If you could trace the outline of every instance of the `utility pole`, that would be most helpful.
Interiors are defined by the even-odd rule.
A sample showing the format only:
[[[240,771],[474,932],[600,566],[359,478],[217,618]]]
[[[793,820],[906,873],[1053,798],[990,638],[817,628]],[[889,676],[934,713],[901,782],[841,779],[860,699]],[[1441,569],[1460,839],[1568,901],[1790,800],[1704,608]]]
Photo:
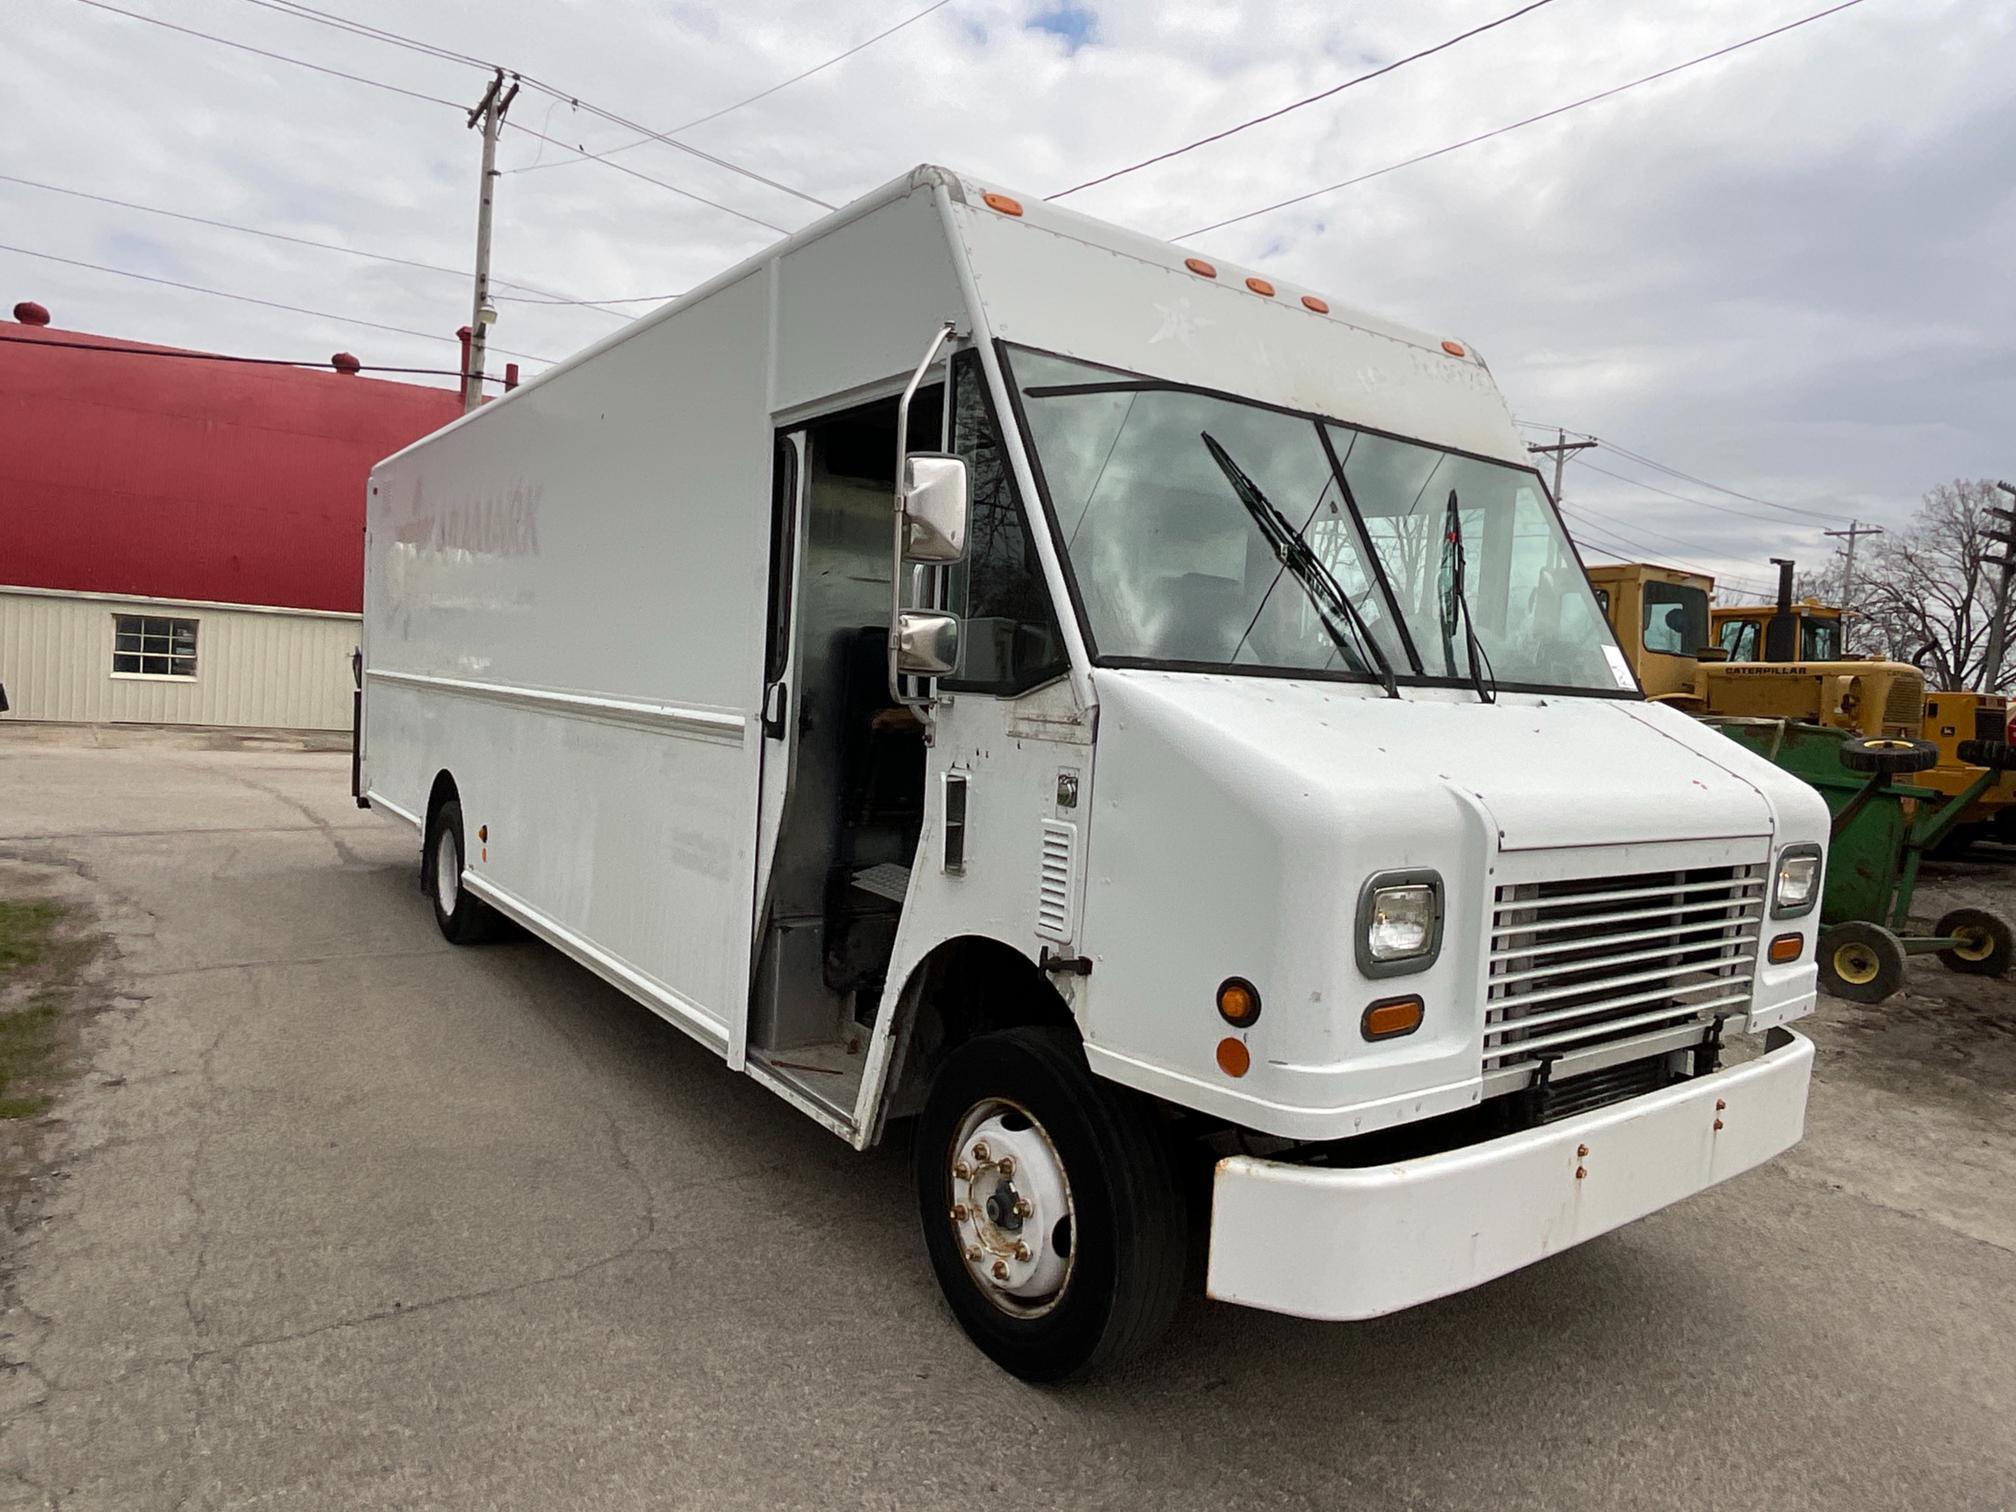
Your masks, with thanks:
[[[1844,557],[1844,577],[1841,595],[1843,615],[1842,630],[1842,650],[1848,650],[1853,628],[1852,619],[1853,613],[1852,596],[1856,550],[1859,537],[1884,533],[1879,526],[1862,527],[1857,519],[1851,521],[1851,526],[1845,530],[1830,530],[1822,532],[1825,536],[1846,539]]]
[[[1565,431],[1557,428],[1557,442],[1549,444],[1530,443],[1527,447],[1529,453],[1540,454],[1551,453],[1554,458],[1554,476],[1553,501],[1558,505],[1562,494],[1564,463],[1569,453],[1595,447],[1601,444],[1593,438],[1572,443],[1566,442]]]
[[[483,137],[475,267],[468,356],[464,377],[465,412],[473,410],[480,404],[488,327],[497,317],[489,295],[489,267],[497,142],[502,122],[520,87],[515,73],[507,91],[504,71],[498,69],[481,99],[468,116],[468,127],[474,129],[481,121]]]
[[[1987,505],[1985,512],[2003,521],[2003,528],[1986,530],[1988,537],[2002,545],[2004,554],[1998,557],[1984,556],[1983,561],[1999,565],[2000,571],[1981,678],[1981,692],[1994,693],[1999,683],[2003,657],[2012,561],[2012,553],[2016,553],[2016,510]],[[2016,499],[2016,487],[2005,481],[1998,481],[1994,487]]]

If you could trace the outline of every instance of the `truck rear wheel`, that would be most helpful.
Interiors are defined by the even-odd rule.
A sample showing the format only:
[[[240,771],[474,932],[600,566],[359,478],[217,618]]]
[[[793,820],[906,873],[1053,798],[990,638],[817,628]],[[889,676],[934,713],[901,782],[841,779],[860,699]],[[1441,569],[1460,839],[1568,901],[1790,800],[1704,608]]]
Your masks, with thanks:
[[[1933,931],[1936,936],[1955,936],[1960,943],[1938,952],[1941,962],[1954,972],[1997,977],[2007,974],[2016,946],[2010,924],[1999,915],[1983,909],[1964,907],[1950,911],[1938,919]]]
[[[1879,925],[1861,921],[1851,921],[1822,929],[1818,943],[1819,987],[1824,991],[1853,1002],[1872,1004],[1883,1001],[1902,985],[1907,959],[1903,943],[1893,932]]]
[[[461,881],[466,853],[460,802],[450,799],[436,810],[429,831],[423,858],[423,871],[437,923],[444,937],[454,944],[469,945],[495,938],[503,930],[503,917],[467,889]]]
[[[1186,1263],[1187,1213],[1171,1148],[1139,1095],[1094,1077],[1074,1036],[1062,1029],[1018,1028],[978,1036],[956,1049],[937,1073],[915,1131],[914,1172],[925,1244],[947,1302],[968,1337],[1003,1368],[1031,1382],[1056,1382],[1143,1352],[1166,1330],[1180,1299]]]

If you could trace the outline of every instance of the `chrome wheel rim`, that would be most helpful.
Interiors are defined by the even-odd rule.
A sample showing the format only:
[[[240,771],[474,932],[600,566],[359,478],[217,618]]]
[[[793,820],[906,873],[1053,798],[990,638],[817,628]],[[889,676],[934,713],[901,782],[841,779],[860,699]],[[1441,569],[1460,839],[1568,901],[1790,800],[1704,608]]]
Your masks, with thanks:
[[[1006,1099],[987,1099],[973,1105],[960,1120],[946,1156],[952,1202],[949,1218],[960,1252],[977,1288],[999,1309],[1016,1317],[1042,1316],[1062,1301],[1075,1266],[1076,1215],[1068,1176],[1052,1139],[1026,1109]]]
[[[434,863],[435,890],[438,903],[444,915],[453,915],[459,902],[461,862],[458,842],[452,829],[443,827],[436,841]]]

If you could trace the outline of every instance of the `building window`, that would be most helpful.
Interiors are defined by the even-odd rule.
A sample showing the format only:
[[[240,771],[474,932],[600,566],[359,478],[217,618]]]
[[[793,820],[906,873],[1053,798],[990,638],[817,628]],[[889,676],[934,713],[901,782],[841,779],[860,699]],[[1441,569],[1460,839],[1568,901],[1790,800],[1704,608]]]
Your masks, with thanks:
[[[197,663],[197,620],[191,619],[115,614],[115,641],[112,666],[113,675],[153,676],[195,679]]]

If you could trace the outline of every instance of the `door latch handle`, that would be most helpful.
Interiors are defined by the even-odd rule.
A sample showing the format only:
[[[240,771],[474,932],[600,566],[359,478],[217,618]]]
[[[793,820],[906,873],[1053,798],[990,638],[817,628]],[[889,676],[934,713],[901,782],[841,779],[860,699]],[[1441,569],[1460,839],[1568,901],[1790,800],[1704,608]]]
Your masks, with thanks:
[[[1089,976],[1094,968],[1091,959],[1086,956],[1068,956],[1060,954],[1053,955],[1047,945],[1041,948],[1039,956],[1039,966],[1044,972]]]
[[[761,717],[764,735],[771,739],[783,739],[786,733],[786,722],[789,700],[788,687],[783,681],[770,683],[765,689]]]

